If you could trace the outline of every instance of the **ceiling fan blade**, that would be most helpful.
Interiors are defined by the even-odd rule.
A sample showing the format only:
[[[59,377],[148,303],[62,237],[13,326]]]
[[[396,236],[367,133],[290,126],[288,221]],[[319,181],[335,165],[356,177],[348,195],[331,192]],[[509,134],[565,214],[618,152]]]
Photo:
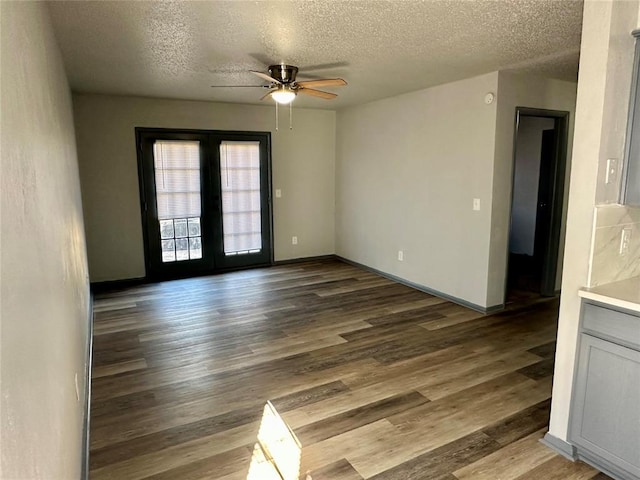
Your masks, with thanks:
[[[321,64],[311,65],[300,68],[306,72],[309,71],[313,71],[333,69],[345,67],[349,67],[349,63],[344,61],[339,61],[341,62],[337,62]]]
[[[262,97],[261,96],[260,101],[262,101],[266,99],[271,96],[271,94],[276,90],[271,90],[273,91],[270,91]]]
[[[262,72],[257,71],[253,71],[251,70],[250,72],[266,81],[270,82],[271,83],[275,83],[280,84],[281,82]]]
[[[212,85],[209,87],[214,88],[269,88],[269,86],[265,85]]]
[[[305,88],[310,87],[316,87],[339,86],[343,86],[348,85],[346,81],[340,78],[336,78],[334,79],[325,79],[313,80],[297,82],[298,85]]]
[[[333,93],[326,92],[318,90],[310,89],[311,88],[302,87],[297,90],[298,93],[300,93],[317,97],[325,99],[333,99],[338,96],[337,95]]]

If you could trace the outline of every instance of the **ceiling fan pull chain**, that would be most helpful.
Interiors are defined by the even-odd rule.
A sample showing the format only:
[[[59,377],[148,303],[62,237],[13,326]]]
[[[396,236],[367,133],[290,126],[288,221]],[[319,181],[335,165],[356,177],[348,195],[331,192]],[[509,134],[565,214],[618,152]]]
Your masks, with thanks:
[[[278,104],[279,103],[275,102],[275,113],[276,121],[275,130],[277,133],[278,129]]]
[[[290,125],[290,130],[292,130],[292,103],[293,102],[289,103]]]

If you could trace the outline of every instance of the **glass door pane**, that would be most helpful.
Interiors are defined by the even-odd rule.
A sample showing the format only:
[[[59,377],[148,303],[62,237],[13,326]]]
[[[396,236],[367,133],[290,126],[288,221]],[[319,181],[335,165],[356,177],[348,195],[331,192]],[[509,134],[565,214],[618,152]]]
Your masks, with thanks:
[[[159,225],[161,248],[161,262],[166,263],[202,259],[202,247],[200,223],[202,201],[201,196],[200,141],[164,140],[156,140],[153,145],[154,171],[157,214]]]
[[[260,151],[260,141],[231,141],[223,140],[220,144],[220,178],[222,198],[221,206],[222,210],[223,250],[225,256],[232,256],[261,253],[263,247],[262,242],[262,213],[261,190]]]

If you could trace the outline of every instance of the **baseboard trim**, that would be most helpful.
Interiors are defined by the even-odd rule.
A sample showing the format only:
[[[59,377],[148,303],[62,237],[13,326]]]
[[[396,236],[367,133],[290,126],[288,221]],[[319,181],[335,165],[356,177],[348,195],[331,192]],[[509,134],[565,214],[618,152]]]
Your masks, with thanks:
[[[547,432],[540,442],[552,450],[553,450],[569,460],[575,462],[578,458],[576,448],[572,445],[567,442],[556,437]]]
[[[91,292],[89,297],[88,326],[88,332],[86,348],[87,362],[86,360],[84,407],[83,430],[83,445],[81,479],[85,480],[89,480],[89,463],[90,441],[90,417],[92,365],[93,357],[93,326],[94,322],[93,303],[93,295]]]
[[[504,303],[500,304],[499,304],[488,307],[480,307],[482,312],[488,315],[491,314],[497,313],[503,311],[505,308],[505,304]]]
[[[540,442],[552,450],[564,457],[573,462],[577,461],[581,461],[586,463],[610,477],[617,480],[637,480],[637,477],[621,469],[617,466],[595,454],[578,446],[575,446],[547,432]]]
[[[91,282],[90,286],[93,293],[98,293],[127,288],[141,285],[146,284],[150,282],[147,277],[138,277],[132,278],[119,280],[115,280],[96,282]]]
[[[309,262],[318,262],[334,260],[341,260],[334,254],[330,254],[326,255],[317,256],[309,257],[301,257],[292,259],[288,259],[275,261],[273,263],[274,266],[277,266],[293,264]]]
[[[501,304],[488,307],[484,307],[444,293],[431,288],[402,278],[360,263],[335,255],[335,258],[345,263],[352,265],[379,275],[404,285],[440,298],[484,314],[490,314],[498,312],[504,309],[504,304]]]
[[[577,459],[590,465],[599,471],[616,480],[638,480],[638,477],[630,473],[623,470],[597,455],[593,455],[588,452],[584,451],[579,447],[577,449]]]
[[[118,280],[114,280],[95,282],[91,282],[91,291],[94,293],[100,293],[129,288],[147,284],[170,280],[175,280],[183,278],[192,278],[200,276],[216,275],[236,271],[257,268],[267,268],[274,266],[319,261],[336,260],[336,256],[332,254],[319,256],[296,258],[276,261],[266,264],[244,267],[236,267],[228,269],[222,269],[216,272],[202,272],[196,273],[182,277],[178,276],[170,278],[138,277]]]

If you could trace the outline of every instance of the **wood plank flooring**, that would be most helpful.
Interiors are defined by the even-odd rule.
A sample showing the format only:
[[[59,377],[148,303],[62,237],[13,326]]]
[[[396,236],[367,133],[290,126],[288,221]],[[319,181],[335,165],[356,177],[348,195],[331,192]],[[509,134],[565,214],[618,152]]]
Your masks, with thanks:
[[[558,301],[522,298],[506,311],[488,317],[338,261],[326,260],[141,286],[96,295],[95,310],[90,452],[91,479],[245,480],[265,402],[270,399],[302,442],[302,473],[310,469],[314,480],[399,480],[416,479],[455,480],[608,479],[585,464],[569,462],[539,443],[548,423]]]

